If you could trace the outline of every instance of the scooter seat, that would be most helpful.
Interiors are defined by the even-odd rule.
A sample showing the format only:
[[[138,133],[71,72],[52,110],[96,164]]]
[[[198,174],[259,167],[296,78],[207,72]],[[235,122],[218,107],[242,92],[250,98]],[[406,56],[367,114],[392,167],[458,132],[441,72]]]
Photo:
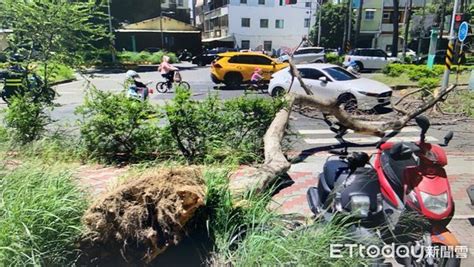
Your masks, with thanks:
[[[398,157],[390,151],[382,151],[381,157],[382,169],[393,189],[402,200],[403,196],[403,182],[405,171],[407,167],[416,166],[417,162],[412,154],[408,157]]]

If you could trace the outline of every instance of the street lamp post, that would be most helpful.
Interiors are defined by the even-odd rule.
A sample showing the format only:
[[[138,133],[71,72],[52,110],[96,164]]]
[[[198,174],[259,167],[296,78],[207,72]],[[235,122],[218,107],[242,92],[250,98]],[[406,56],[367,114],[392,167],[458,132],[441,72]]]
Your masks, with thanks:
[[[161,39],[161,43],[162,49],[165,48],[164,42],[164,38],[163,27],[162,20],[163,14],[170,15],[174,14],[174,12],[172,11],[162,11],[161,9],[160,14],[160,27]],[[161,3],[161,1],[159,2]],[[161,4],[160,5],[161,8]]]

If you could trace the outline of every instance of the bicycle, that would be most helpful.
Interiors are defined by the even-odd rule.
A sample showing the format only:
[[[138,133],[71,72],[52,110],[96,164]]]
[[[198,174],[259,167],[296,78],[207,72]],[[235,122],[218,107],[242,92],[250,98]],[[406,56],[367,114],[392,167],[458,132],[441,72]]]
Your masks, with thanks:
[[[265,80],[260,80],[256,82],[251,82],[248,86],[244,87],[244,93],[247,94],[247,91],[254,91],[258,92],[259,91],[263,94],[265,93],[265,89],[266,85],[264,81]]]
[[[168,81],[160,82],[159,81],[156,85],[156,90],[160,93],[165,93],[173,88],[173,87],[178,86],[187,90],[191,89],[190,88],[190,86],[188,82],[184,81],[180,80],[182,81],[177,82],[173,80],[171,82],[171,87],[168,87]]]

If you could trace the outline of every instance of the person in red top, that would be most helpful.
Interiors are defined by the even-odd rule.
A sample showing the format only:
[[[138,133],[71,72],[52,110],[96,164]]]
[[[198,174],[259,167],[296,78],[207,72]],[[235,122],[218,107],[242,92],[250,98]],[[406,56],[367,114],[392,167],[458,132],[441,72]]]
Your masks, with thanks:
[[[173,79],[174,79],[174,73],[179,69],[170,64],[169,62],[170,58],[168,56],[164,55],[162,59],[162,63],[159,65],[158,70],[165,79],[166,79],[168,88],[171,88]]]

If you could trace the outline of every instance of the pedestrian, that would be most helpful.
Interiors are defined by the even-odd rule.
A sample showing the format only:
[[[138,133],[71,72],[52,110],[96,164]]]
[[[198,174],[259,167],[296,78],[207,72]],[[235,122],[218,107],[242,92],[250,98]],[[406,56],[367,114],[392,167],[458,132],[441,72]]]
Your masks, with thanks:
[[[169,62],[171,57],[164,55],[162,59],[162,63],[159,65],[158,70],[161,73],[162,77],[166,79],[166,81],[168,88],[171,88],[175,73],[178,69],[171,64]]]

